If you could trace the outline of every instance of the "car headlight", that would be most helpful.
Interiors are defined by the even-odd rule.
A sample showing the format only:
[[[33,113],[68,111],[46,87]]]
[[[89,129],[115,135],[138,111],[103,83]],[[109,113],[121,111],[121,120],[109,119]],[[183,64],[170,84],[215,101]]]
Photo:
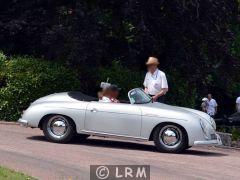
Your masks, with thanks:
[[[202,120],[200,118],[200,124],[203,132],[206,139],[209,139],[207,131],[206,123]]]

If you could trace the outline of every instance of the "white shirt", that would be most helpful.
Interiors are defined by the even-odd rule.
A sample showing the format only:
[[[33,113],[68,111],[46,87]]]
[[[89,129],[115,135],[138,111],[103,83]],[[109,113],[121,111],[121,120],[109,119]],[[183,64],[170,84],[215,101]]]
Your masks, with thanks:
[[[108,103],[112,102],[111,99],[105,96],[103,96],[101,100],[98,101],[101,102]]]
[[[236,101],[237,107],[237,112],[240,112],[240,97],[238,97]]]
[[[148,72],[145,77],[144,84],[143,82],[144,87],[148,89],[148,92],[147,93],[151,95],[155,95],[161,91],[161,89],[166,88],[168,88],[168,84],[165,73],[161,71],[158,68],[153,74],[149,72]]]
[[[216,101],[213,99],[212,99],[209,101],[208,99],[207,103],[208,102],[207,110],[207,114],[211,115],[209,116],[214,116],[216,113],[216,109],[214,109],[218,106]]]

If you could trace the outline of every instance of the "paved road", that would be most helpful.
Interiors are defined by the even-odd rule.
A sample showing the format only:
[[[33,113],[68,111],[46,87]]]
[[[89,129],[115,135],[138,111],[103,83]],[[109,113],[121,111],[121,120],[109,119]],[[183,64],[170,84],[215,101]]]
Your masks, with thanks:
[[[89,179],[89,175],[90,165],[109,164],[146,164],[151,166],[151,179],[227,179],[240,179],[240,151],[235,150],[221,149],[213,147],[204,147],[193,148],[182,154],[165,154],[156,152],[155,149],[151,143],[146,143],[124,142],[112,139],[96,138],[91,138],[83,143],[76,139],[70,144],[56,144],[47,142],[39,129],[33,129],[20,127],[16,125],[6,125],[0,124],[0,165],[15,169],[26,173],[40,179]]]

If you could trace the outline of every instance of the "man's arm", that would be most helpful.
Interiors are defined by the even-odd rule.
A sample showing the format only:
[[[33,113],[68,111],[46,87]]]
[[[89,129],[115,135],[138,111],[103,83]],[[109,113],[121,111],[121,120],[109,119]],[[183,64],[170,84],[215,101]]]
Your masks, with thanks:
[[[144,89],[145,93],[149,94],[148,93],[148,89],[147,86],[148,82],[147,78],[147,74],[146,74],[143,85],[144,85]]]
[[[146,93],[148,94],[148,88],[146,86],[144,90],[145,92]]]
[[[164,95],[168,92],[168,88],[162,88],[164,89],[160,89],[162,90],[154,96],[153,97],[154,102],[155,101],[160,97]]]

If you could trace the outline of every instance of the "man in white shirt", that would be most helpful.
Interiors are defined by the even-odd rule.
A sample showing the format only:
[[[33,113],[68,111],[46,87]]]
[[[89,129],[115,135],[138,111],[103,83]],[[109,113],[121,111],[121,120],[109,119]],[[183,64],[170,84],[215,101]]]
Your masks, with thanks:
[[[213,99],[211,94],[208,94],[207,98],[208,96],[208,100],[207,113],[208,114],[212,117],[214,118],[214,117],[217,113],[217,107],[218,105],[215,99]]]
[[[240,96],[239,96],[236,101],[236,108],[237,112],[239,112],[240,114]]]
[[[168,90],[168,86],[167,79],[165,73],[159,70],[158,68],[159,62],[157,58],[153,57],[149,57],[149,58],[146,64],[148,69],[148,71],[145,77],[144,83],[143,84],[145,88],[145,92],[150,95],[153,99],[154,102],[164,102],[164,96],[167,92]]]

